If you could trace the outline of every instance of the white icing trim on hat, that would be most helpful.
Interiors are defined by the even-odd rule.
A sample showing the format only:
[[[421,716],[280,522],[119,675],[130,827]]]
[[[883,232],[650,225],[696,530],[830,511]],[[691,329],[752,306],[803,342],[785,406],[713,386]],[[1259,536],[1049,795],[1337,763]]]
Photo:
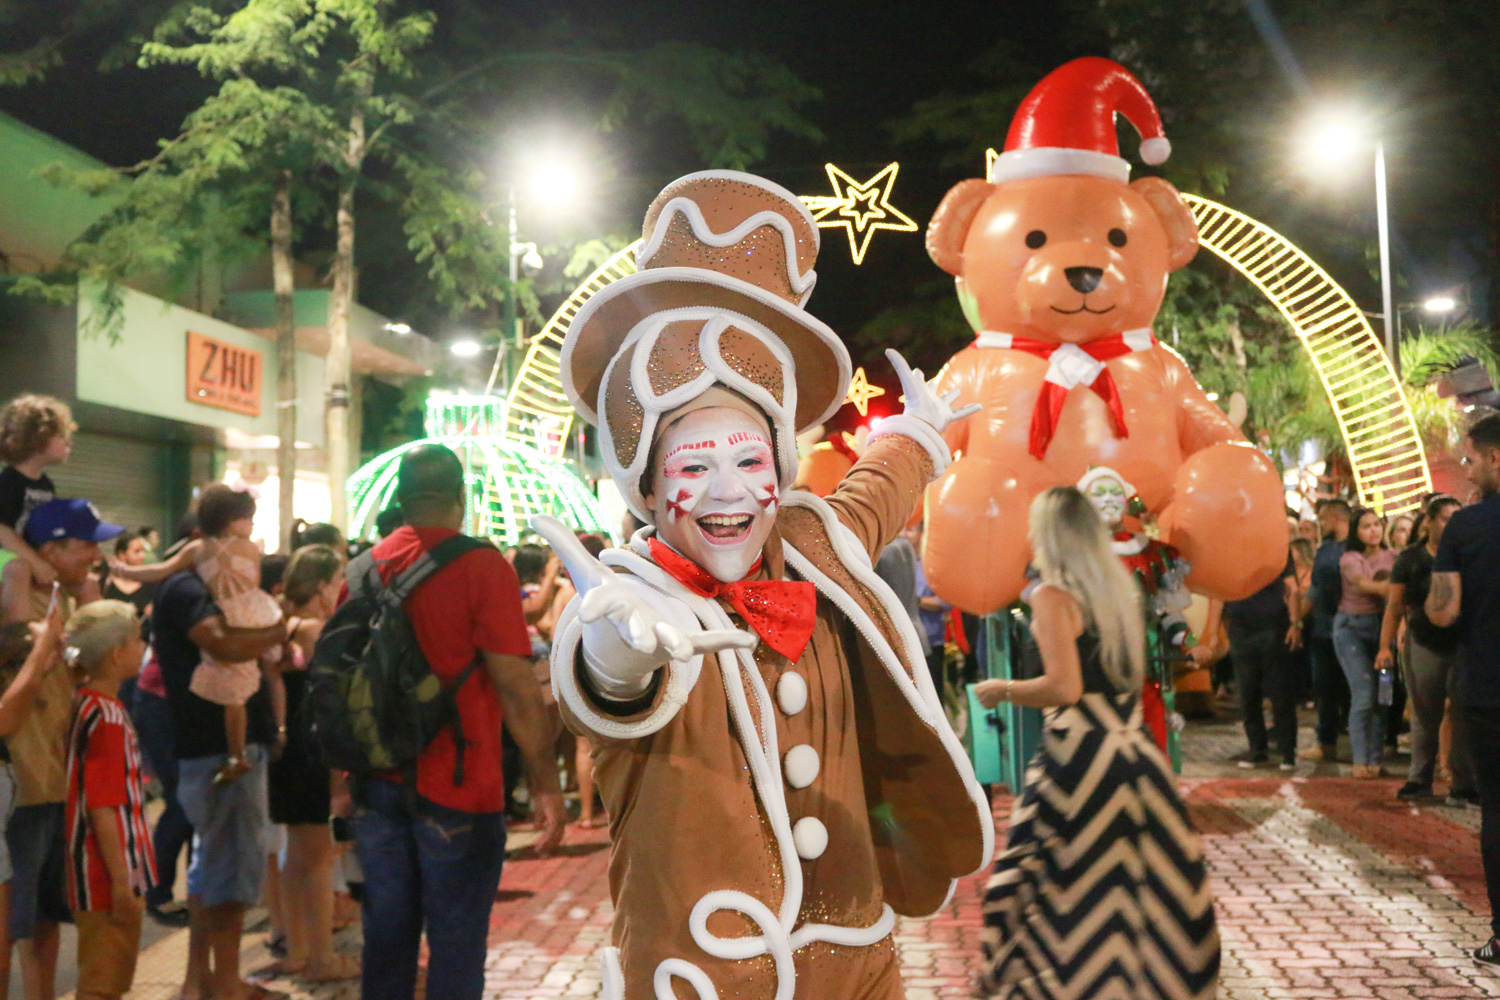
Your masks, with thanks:
[[[1076,174],[1099,176],[1128,183],[1130,175],[1130,163],[1118,156],[1092,150],[1057,147],[1035,147],[1004,152],[996,158],[989,172],[989,181],[995,183],[1044,176]]]
[[[686,174],[671,182],[663,191],[678,187],[688,182],[703,180],[725,180],[737,182],[760,188],[782,199],[799,212],[812,229],[815,247],[820,249],[821,234],[811,211],[800,197],[782,185],[761,176],[741,171],[718,169],[711,169]]]
[[[604,372],[598,398],[600,457],[632,513],[649,524],[654,519],[639,486],[661,416],[695,399],[713,385],[721,385],[743,395],[766,413],[777,455],[778,480],[783,491],[792,488],[798,467],[795,442],[797,393],[794,358],[779,337],[760,324],[740,314],[707,306],[688,306],[650,314],[629,331]],[[681,321],[702,323],[697,348],[706,370],[689,382],[658,395],[651,389],[649,359],[659,337],[668,324]],[[610,382],[627,347],[635,346],[630,373],[631,390],[644,410],[639,444],[629,466],[624,465],[619,458],[604,404]],[[720,355],[720,337],[730,327],[756,338],[770,350],[781,367],[784,400],[776,400],[768,391],[734,370]]]
[[[662,267],[634,273],[609,284],[588,299],[571,320],[559,354],[559,376],[568,400],[585,421],[596,426],[600,423],[596,400],[585,399],[578,391],[573,379],[572,357],[580,338],[574,332],[584,330],[598,309],[618,296],[631,293],[645,285],[662,284],[710,284],[742,296],[757,304],[781,313],[786,319],[814,336],[834,356],[838,370],[837,391],[830,396],[824,411],[805,422],[799,431],[825,422],[843,405],[853,368],[846,346],[836,333],[823,322],[784,298],[748,282],[722,273],[694,267]],[[677,309],[668,309],[642,318],[641,322]],[[726,315],[741,316],[739,312],[729,309],[717,309]],[[626,341],[622,341],[614,353],[622,351]],[[771,337],[779,342],[781,338],[772,332]]]
[[[636,267],[643,270],[662,245],[673,218],[679,213],[688,220],[695,238],[707,245],[722,249],[738,244],[754,231],[764,226],[771,226],[781,232],[785,252],[788,282],[793,292],[799,296],[798,305],[804,305],[812,293],[817,276],[813,268],[799,274],[797,260],[796,235],[791,224],[783,214],[769,210],[758,212],[727,232],[720,234],[713,231],[696,202],[686,196],[672,198],[661,210],[651,236],[636,252]]]

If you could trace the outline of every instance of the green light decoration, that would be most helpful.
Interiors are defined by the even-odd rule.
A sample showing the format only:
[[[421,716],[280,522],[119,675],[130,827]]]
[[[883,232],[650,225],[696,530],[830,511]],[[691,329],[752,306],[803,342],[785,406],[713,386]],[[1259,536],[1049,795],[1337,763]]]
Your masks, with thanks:
[[[601,533],[618,543],[616,533],[603,523],[599,503],[587,484],[567,465],[503,434],[505,401],[497,397],[433,392],[426,402],[425,438],[404,444],[371,460],[350,477],[347,487],[351,511],[350,532],[352,537],[375,537],[374,522],[379,513],[393,503],[400,457],[411,448],[434,443],[450,447],[464,463],[466,490],[466,533],[479,537],[490,537],[502,545],[516,545],[529,532],[529,517],[542,513],[551,514],[580,531]]]

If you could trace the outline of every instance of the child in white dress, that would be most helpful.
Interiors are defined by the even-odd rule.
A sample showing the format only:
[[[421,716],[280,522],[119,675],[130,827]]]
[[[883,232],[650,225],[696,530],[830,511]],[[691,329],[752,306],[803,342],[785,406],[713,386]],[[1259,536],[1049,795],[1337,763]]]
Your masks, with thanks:
[[[274,597],[260,589],[260,551],[250,538],[257,501],[248,493],[217,482],[203,489],[197,511],[202,538],[193,540],[164,562],[136,567],[113,565],[111,570],[120,576],[152,583],[191,568],[199,575],[230,628],[265,629],[282,621],[282,611]],[[224,706],[229,759],[214,781],[221,784],[233,781],[251,770],[244,754],[247,730],[246,704],[259,688],[262,678],[258,661],[221,662],[205,651],[191,678],[190,690],[203,699]],[[267,659],[279,654],[279,646]]]

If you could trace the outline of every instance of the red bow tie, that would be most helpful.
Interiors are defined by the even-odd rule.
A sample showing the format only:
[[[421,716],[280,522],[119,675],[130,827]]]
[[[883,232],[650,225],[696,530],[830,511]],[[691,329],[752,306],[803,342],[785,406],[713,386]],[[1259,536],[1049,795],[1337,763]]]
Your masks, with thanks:
[[[1084,344],[1060,344],[1005,334],[986,332],[980,335],[978,346],[1009,348],[1026,352],[1049,361],[1049,368],[1034,410],[1030,433],[1029,451],[1037,460],[1042,460],[1055,433],[1060,413],[1069,392],[1078,384],[1087,385],[1108,405],[1115,435],[1120,438],[1129,437],[1117,387],[1105,364],[1109,360],[1140,350],[1149,350],[1157,342],[1147,329],[1114,335]]]
[[[746,580],[724,583],[653,536],[649,541],[650,553],[655,563],[694,592],[706,598],[723,598],[766,644],[793,663],[797,662],[812,636],[816,618],[816,591],[812,582],[785,580]],[[754,573],[762,563],[758,559],[749,572]]]

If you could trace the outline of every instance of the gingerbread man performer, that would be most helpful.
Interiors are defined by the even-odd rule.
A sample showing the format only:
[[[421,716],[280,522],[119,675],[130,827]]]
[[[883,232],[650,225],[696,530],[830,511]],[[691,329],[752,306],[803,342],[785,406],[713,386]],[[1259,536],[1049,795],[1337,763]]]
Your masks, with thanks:
[[[595,776],[611,817],[613,946],[606,954],[605,996],[641,1000],[900,998],[903,991],[891,935],[895,915],[928,915],[942,907],[958,878],[984,866],[994,847],[989,808],[931,686],[918,638],[902,605],[873,572],[872,559],[901,530],[927,484],[950,460],[941,429],[963,414],[889,351],[907,397],[906,413],[886,420],[839,489],[824,500],[793,489],[797,432],[827,419],[844,400],[851,364],[838,336],[802,308],[812,289],[819,232],[799,199],[776,184],[742,173],[714,171],[682,177],[659,194],[646,215],[638,273],[604,288],[574,318],[562,350],[563,383],[580,415],[598,425],[604,461],[627,503],[648,524],[626,547],[591,560],[564,526],[548,517],[532,522],[561,555],[580,591],[559,622],[551,672],[566,723],[595,746]]]

